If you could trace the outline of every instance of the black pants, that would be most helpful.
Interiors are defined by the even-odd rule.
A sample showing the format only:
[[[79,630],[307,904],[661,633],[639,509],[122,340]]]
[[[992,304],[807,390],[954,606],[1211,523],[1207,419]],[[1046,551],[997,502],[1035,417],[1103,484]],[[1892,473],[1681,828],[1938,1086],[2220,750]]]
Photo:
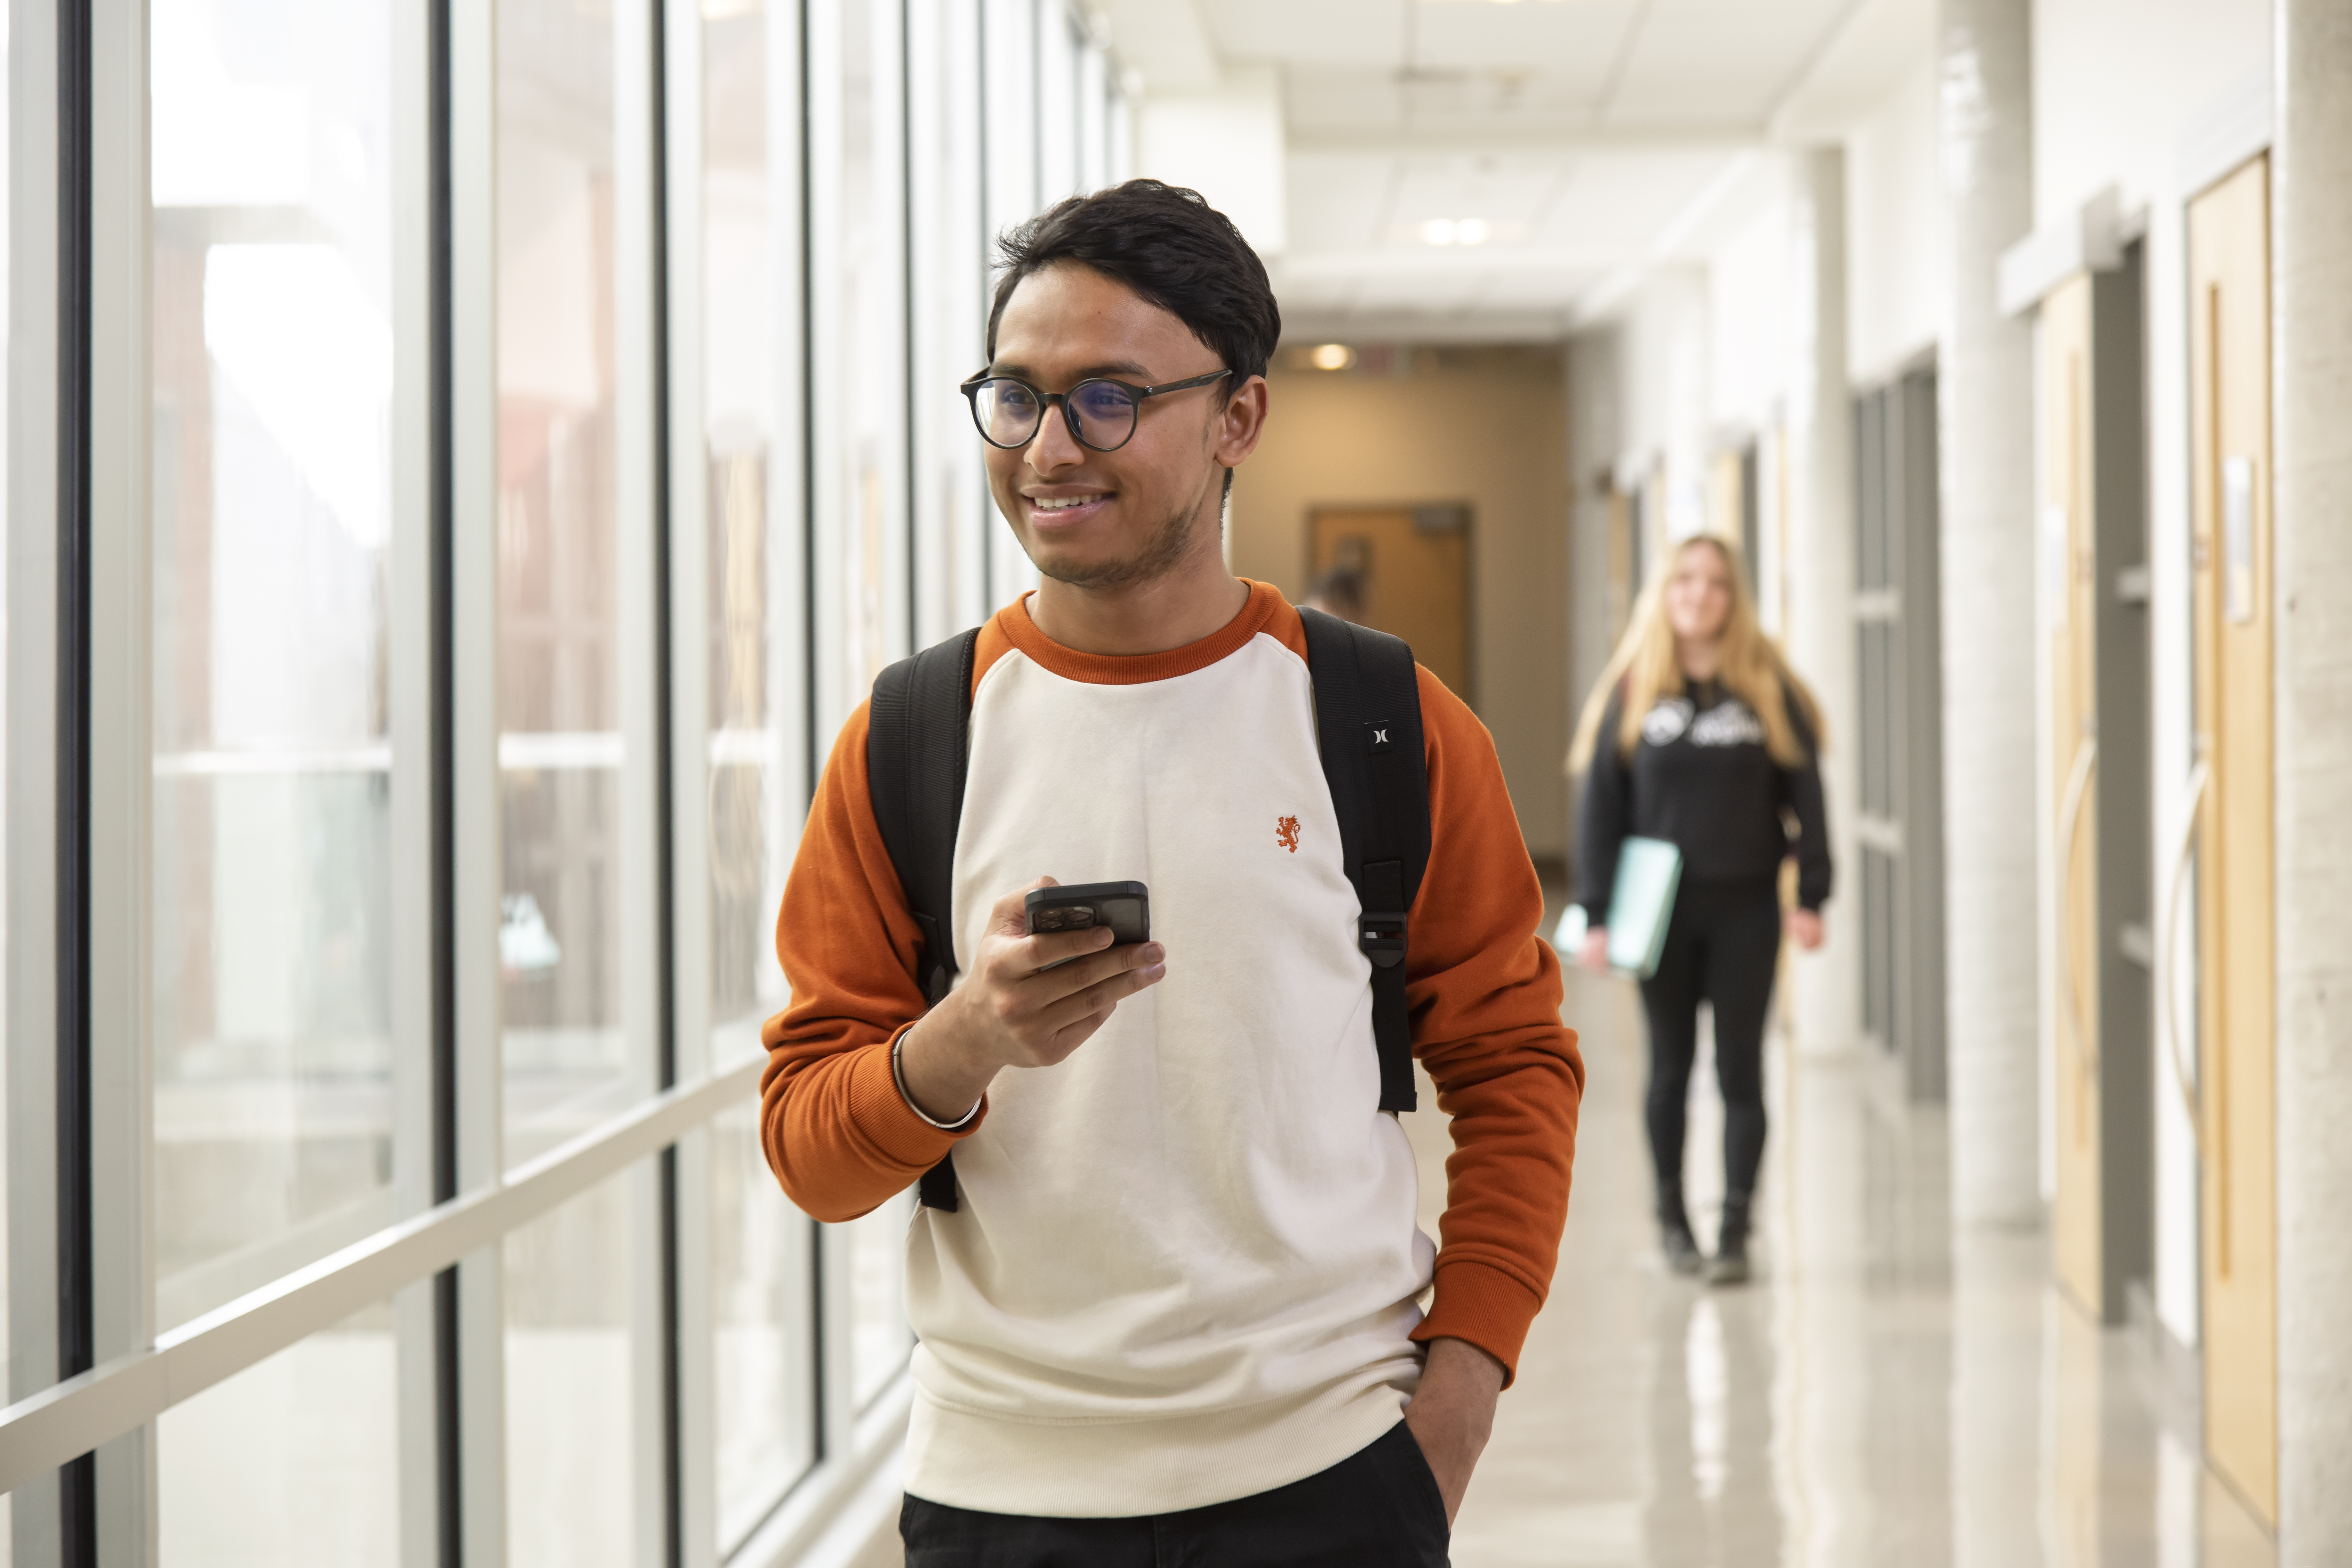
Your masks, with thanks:
[[[1781,913],[1773,881],[1684,885],[1678,890],[1657,972],[1641,984],[1652,1047],[1647,1119],[1662,1204],[1680,1202],[1688,1084],[1696,1049],[1696,1011],[1701,999],[1712,1003],[1717,1073],[1726,1109],[1724,1156],[1727,1194],[1752,1194],[1767,1134],[1761,1067],[1762,1041],[1780,947]]]
[[[1449,1531],[1437,1483],[1409,1429],[1402,1421],[1381,1438],[1329,1469],[1270,1491],[1172,1514],[1099,1519],[1043,1518],[973,1511],[907,1496],[899,1524],[908,1568],[1446,1568]]]

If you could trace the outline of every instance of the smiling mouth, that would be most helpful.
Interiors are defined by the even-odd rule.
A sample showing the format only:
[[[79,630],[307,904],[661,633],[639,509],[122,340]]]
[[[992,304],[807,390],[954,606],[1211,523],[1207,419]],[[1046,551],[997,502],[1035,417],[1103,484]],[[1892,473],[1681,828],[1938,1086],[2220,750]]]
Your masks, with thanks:
[[[1027,499],[1033,516],[1047,520],[1055,520],[1077,514],[1097,507],[1112,498],[1107,492],[1073,497],[1031,497]]]

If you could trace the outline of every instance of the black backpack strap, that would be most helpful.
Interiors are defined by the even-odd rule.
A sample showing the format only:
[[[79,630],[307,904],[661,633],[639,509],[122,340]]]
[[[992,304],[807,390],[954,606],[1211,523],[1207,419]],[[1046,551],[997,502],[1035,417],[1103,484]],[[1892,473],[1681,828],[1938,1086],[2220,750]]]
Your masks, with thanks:
[[[1345,868],[1360,904],[1360,945],[1370,963],[1375,1038],[1381,1067],[1381,1110],[1399,1113],[1417,1108],[1405,992],[1408,916],[1427,864],[1431,842],[1426,766],[1416,668],[1410,648],[1400,638],[1302,607],[1322,764],[1340,828]]]
[[[876,679],[870,700],[866,758],[870,797],[878,826],[921,938],[914,975],[929,1006],[944,999],[957,973],[951,924],[953,857],[966,780],[972,674],[978,633],[976,628],[887,667]],[[953,1212],[957,1207],[951,1154],[920,1178],[919,1194],[924,1205]]]

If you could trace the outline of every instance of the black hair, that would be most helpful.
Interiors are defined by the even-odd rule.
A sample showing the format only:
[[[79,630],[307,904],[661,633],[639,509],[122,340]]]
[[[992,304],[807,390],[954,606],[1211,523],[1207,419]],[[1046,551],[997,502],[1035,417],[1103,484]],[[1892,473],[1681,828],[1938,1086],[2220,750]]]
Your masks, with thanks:
[[[1029,276],[1058,261],[1076,261],[1123,284],[1147,301],[1176,315],[1234,376],[1229,394],[1251,377],[1263,375],[1280,335],[1280,315],[1265,266],[1234,223],[1193,190],[1142,177],[1091,195],[1071,196],[1000,237],[1001,270],[987,326],[986,352],[994,355],[999,321],[1016,287]]]

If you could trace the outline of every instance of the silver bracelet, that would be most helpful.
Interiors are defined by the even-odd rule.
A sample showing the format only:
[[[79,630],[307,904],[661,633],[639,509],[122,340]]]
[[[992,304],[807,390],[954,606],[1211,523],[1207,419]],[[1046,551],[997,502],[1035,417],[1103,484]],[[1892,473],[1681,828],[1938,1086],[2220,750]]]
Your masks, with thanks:
[[[919,1119],[931,1127],[945,1131],[960,1131],[971,1123],[979,1112],[984,1096],[960,1118],[952,1121],[941,1121],[932,1117],[916,1102],[908,1090],[904,1076],[901,1052],[905,1040],[912,1032],[911,1027],[901,1032],[893,1042],[891,1048],[891,1062],[895,1082],[903,1101]]]

